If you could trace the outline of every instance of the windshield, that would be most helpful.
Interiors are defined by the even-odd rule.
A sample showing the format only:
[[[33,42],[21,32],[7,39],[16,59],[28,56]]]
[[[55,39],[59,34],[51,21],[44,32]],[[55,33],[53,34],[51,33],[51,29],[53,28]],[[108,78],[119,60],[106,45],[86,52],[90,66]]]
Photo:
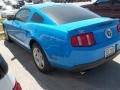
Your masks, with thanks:
[[[96,18],[100,17],[100,16],[86,9],[80,7],[68,5],[59,5],[55,6],[51,6],[43,8],[41,8],[42,11],[58,24],[62,24],[74,22],[83,20],[88,19]]]

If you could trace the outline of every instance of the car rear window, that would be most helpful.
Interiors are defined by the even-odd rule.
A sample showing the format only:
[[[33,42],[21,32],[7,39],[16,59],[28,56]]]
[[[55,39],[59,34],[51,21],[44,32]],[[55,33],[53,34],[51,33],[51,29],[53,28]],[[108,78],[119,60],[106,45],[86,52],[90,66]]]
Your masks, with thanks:
[[[100,17],[100,16],[88,10],[77,6],[69,5],[58,5],[56,6],[50,6],[42,8],[40,10],[50,17],[50,18],[58,24],[62,24],[74,22],[83,20],[88,19],[96,18]]]

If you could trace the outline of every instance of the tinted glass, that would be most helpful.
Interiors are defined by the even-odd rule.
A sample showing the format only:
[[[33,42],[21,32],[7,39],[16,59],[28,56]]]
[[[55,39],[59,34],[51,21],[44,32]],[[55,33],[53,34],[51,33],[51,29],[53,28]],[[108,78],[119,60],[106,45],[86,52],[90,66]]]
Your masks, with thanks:
[[[99,4],[108,4],[112,3],[112,0],[97,0],[96,2]]]
[[[27,21],[28,18],[30,13],[30,10],[26,9],[23,9],[19,11],[18,12],[16,15],[16,19],[24,22]]]
[[[97,15],[94,13],[86,9],[80,7],[68,5],[56,5],[58,6],[53,6],[49,7],[41,8],[42,11],[52,19],[54,19],[52,20],[59,24],[69,23],[83,20],[88,19],[90,19],[99,17],[101,16]]]
[[[111,2],[120,4],[120,0],[114,0]]]
[[[38,14],[37,13],[33,14],[33,15],[31,19],[31,21],[39,23],[43,22],[43,18]]]
[[[7,64],[1,55],[0,53],[0,79],[1,79],[5,76],[8,71],[8,65]]]

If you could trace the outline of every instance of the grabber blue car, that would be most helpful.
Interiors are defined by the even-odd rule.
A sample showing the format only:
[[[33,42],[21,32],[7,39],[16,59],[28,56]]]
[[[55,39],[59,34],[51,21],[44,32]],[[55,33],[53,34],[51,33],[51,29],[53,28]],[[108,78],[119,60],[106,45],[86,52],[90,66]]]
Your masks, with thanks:
[[[30,5],[22,7],[15,15],[9,15],[3,24],[3,28],[4,28],[7,40],[12,40],[16,42],[27,49],[32,51],[33,57],[36,65],[40,71],[44,73],[49,73],[47,72],[51,71],[52,67],[62,68],[68,70],[75,70],[82,71],[94,68],[108,61],[113,59],[116,55],[118,55],[120,47],[120,27],[119,20],[112,19],[110,18],[102,17],[86,9],[79,7],[71,5],[65,4],[58,4],[50,3],[52,4],[43,3],[45,4]]]

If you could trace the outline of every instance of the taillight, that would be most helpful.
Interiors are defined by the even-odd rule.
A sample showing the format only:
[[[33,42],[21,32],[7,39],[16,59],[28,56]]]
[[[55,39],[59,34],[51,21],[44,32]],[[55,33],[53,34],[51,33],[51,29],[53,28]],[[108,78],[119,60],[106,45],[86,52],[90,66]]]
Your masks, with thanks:
[[[120,24],[118,24],[117,27],[117,31],[120,32]]]
[[[72,46],[91,46],[95,44],[95,41],[93,33],[84,33],[86,34],[82,34],[74,36],[71,38],[71,42]]]
[[[22,89],[19,83],[16,81],[15,85],[13,89],[14,90],[22,90]]]

